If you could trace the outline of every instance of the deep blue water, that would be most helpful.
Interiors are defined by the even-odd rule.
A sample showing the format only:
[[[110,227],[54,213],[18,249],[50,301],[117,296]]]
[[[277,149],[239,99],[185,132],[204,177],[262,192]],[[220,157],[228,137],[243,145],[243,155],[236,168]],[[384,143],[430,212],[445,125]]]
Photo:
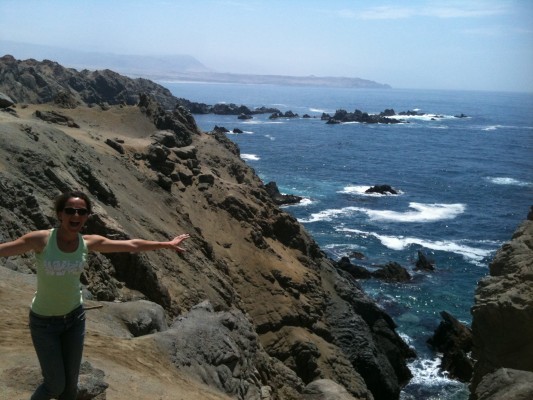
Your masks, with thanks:
[[[410,366],[415,376],[401,396],[405,399],[467,399],[467,386],[448,379],[438,371],[439,357],[427,347],[426,342],[440,322],[440,311],[445,310],[467,324],[471,322],[470,310],[477,281],[488,273],[488,265],[496,250],[507,240],[526,217],[533,200],[533,94],[447,91],[304,88],[261,85],[179,83],[162,83],[178,97],[209,104],[221,102],[243,104],[251,108],[265,106],[318,118],[269,120],[265,114],[243,122],[235,116],[194,115],[200,129],[211,130],[216,124],[230,129],[239,128],[246,133],[228,136],[240,146],[241,155],[265,182],[276,181],[281,191],[304,196],[303,204],[285,208],[301,221],[325,251],[335,260],[354,251],[362,252],[367,258],[351,261],[371,268],[393,260],[406,267],[414,277],[410,283],[394,284],[371,280],[362,282],[366,290],[397,321],[399,333],[416,349],[419,358]],[[356,124],[326,125],[319,117],[324,112],[332,113],[341,108],[349,111],[360,110],[375,114],[391,107],[397,112],[416,109],[434,116],[410,118],[408,124],[370,125]],[[413,272],[419,249],[436,262],[435,273]],[[364,189],[377,184],[388,184],[401,191],[400,195],[380,196],[364,194]],[[463,112],[469,118],[454,118]]]

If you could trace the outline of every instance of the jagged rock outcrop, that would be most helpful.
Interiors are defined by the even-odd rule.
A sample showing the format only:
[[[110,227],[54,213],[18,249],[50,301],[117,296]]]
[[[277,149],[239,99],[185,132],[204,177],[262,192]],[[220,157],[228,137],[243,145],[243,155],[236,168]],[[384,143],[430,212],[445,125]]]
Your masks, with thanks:
[[[448,312],[442,310],[441,315],[442,319],[433,336],[426,342],[438,352],[443,354],[442,360],[440,368],[445,371],[449,371],[449,376],[464,382],[469,382],[472,376],[473,364],[473,360],[468,356],[472,349],[472,334],[471,329],[460,322]]]
[[[47,61],[40,64],[33,60],[10,66],[13,75],[32,64],[34,73],[42,78],[43,86],[32,92],[17,87],[2,89],[11,98],[24,94],[28,103],[41,92],[40,104],[17,108],[18,116],[0,113],[0,241],[13,239],[30,230],[47,229],[55,224],[55,216],[50,207],[53,197],[68,188],[80,188],[89,192],[94,200],[94,212],[87,224],[87,231],[115,238],[143,237],[164,240],[184,231],[191,234],[185,254],[161,251],[139,254],[92,254],[83,277],[86,292],[103,307],[93,314],[93,324],[89,323],[86,353],[110,379],[118,379],[102,367],[139,374],[139,364],[155,364],[162,372],[145,367],[146,381],[157,378],[162,385],[173,381],[165,377],[186,376],[185,382],[206,382],[221,399],[226,393],[241,399],[251,399],[268,392],[272,399],[291,399],[301,394],[305,386],[319,379],[329,379],[344,387],[355,399],[395,399],[411,376],[405,361],[415,355],[396,332],[394,322],[364,292],[350,274],[336,268],[298,221],[275,204],[257,175],[239,156],[239,148],[222,132],[200,133],[190,114],[182,108],[161,106],[147,92],[136,99],[135,105],[84,106],[83,95],[77,108],[64,108],[50,102],[43,104],[59,84],[46,81],[53,75],[36,71],[65,71],[59,65]],[[184,346],[190,354],[167,353],[168,348],[157,341],[162,337],[174,344],[178,336],[163,327],[161,309],[169,326],[177,323],[183,333],[193,328],[192,315],[202,315],[204,334],[217,339],[217,358],[197,341],[198,331],[191,330],[191,347]],[[108,331],[103,321],[110,317],[117,323],[116,312],[104,302],[132,302],[132,315],[122,320],[126,330]],[[34,269],[31,255],[0,260],[0,267],[17,270],[21,280]],[[35,118],[35,109],[48,112],[57,111],[80,126],[74,129]],[[17,362],[16,347],[8,341],[0,343],[0,369]],[[94,97],[107,98],[105,87],[116,88],[133,83],[108,73],[109,84],[94,92]],[[24,316],[32,294],[28,289],[26,303],[10,304],[9,312]],[[142,299],[159,305],[149,312],[139,309]],[[0,326],[8,337],[13,327],[12,317]],[[244,330],[224,323],[231,314]],[[192,308],[208,299],[213,310]],[[109,145],[108,139],[120,143],[123,152]],[[17,333],[24,332],[24,321],[16,321]],[[1,73],[9,75],[4,62]],[[28,393],[16,392],[19,398]],[[21,344],[31,346],[29,339]],[[234,336],[236,330],[244,334]]]
[[[257,114],[276,113],[280,113],[280,109],[268,107],[263,106],[252,109],[244,105],[237,105],[233,103],[218,103],[214,105],[210,105],[203,103],[193,102],[183,98],[178,98],[178,104],[182,106],[193,114],[205,114],[232,115],[245,116],[245,120],[253,117],[251,116]]]
[[[423,251],[419,250],[417,253],[418,258],[416,262],[415,271],[419,270],[420,271],[434,271],[435,269],[435,262],[429,259]]]
[[[265,184],[265,188],[270,197],[273,199],[276,204],[280,205],[291,204],[295,204],[299,203],[302,199],[302,197],[290,194],[281,194],[276,183],[272,181]]]
[[[80,104],[116,105],[120,104],[133,105],[138,103],[140,93],[149,93],[165,110],[173,110],[177,103],[177,98],[172,95],[169,90],[149,80],[141,78],[131,79],[109,70],[94,71],[84,70],[80,71],[70,68],[66,68],[54,61],[46,60],[41,62],[33,59],[24,60],[20,61],[9,55],[0,57],[0,92],[6,93],[17,103],[43,103],[54,102],[64,108],[73,108]]]
[[[518,228],[509,242],[503,245],[490,265],[490,275],[479,282],[475,296],[475,302],[472,308],[473,357],[476,361],[471,386],[472,398],[480,400],[496,399],[496,393],[506,393],[505,399],[523,399],[533,397],[533,386],[522,384],[533,376],[533,297],[533,208],[526,221]],[[490,385],[495,385],[496,377],[501,387],[489,389]],[[517,395],[510,397],[512,392]],[[493,374],[491,379],[488,374]]]
[[[380,123],[383,124],[389,124],[404,123],[405,121],[395,118],[391,118],[387,116],[380,114],[369,114],[357,109],[353,112],[349,112],[343,109],[338,109],[332,117],[327,116],[327,124],[334,124],[350,122],[354,122],[370,124]],[[326,119],[326,117],[323,113],[322,119]]]

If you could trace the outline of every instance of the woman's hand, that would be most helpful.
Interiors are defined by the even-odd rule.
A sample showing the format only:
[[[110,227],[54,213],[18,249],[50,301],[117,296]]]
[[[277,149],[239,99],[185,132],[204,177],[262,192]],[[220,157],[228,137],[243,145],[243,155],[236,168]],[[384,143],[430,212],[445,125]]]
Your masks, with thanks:
[[[183,248],[179,245],[185,240],[191,237],[190,236],[189,234],[182,234],[178,236],[177,236],[169,242],[171,248],[175,250],[177,252],[182,252],[187,251]]]

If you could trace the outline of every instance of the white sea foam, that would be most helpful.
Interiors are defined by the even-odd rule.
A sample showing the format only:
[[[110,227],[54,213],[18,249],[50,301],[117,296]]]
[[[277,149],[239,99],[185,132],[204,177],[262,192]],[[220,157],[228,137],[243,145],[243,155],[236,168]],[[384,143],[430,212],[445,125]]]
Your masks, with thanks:
[[[523,186],[533,186],[533,182],[528,182],[522,181],[509,177],[486,177],[485,179],[489,181],[494,184],[501,185]]]
[[[450,119],[451,119],[456,117],[449,115],[444,115],[438,114],[440,115],[432,114],[426,114],[422,115],[396,115],[388,117],[393,119],[410,120],[431,121],[437,120]]]
[[[364,192],[372,186],[347,186],[337,193],[354,194],[363,195],[367,194]]]
[[[331,209],[320,211],[321,212],[311,214],[309,218],[305,219],[299,219],[300,222],[305,223],[309,223],[323,221],[331,221],[335,218],[342,216],[349,215],[360,210],[359,208],[355,207],[347,207],[340,209]]]
[[[260,157],[254,154],[241,154],[241,158],[245,160],[254,161],[256,161],[260,160]]]
[[[480,262],[486,257],[490,255],[492,251],[466,245],[459,242],[443,240],[441,241],[434,241],[412,237],[396,236],[382,235],[377,233],[364,231],[342,227],[339,227],[335,230],[342,232],[353,233],[367,237],[372,236],[378,239],[384,246],[393,250],[403,250],[407,247],[414,244],[419,245],[427,249],[449,252],[458,254],[469,260],[476,262]]]
[[[274,139],[276,138],[268,134],[267,134],[264,136],[268,138],[272,141],[276,140]]]
[[[225,134],[231,135],[235,135],[248,134],[252,134],[255,132],[251,131],[243,131],[240,133],[238,133],[231,131],[230,131]]]
[[[440,386],[444,385],[457,384],[457,382],[448,378],[446,373],[440,370],[441,358],[436,358],[434,359],[417,359],[408,365],[408,366],[414,376],[409,383],[410,384],[428,386]]]
[[[288,204],[281,206],[284,207],[292,207],[303,206],[307,206],[311,204],[313,204],[313,200],[309,198],[305,198],[304,196],[300,202],[293,204]]]
[[[401,222],[433,222],[448,219],[452,219],[464,212],[466,206],[462,204],[425,204],[413,202],[409,204],[409,208],[413,209],[414,211],[399,212],[390,210],[374,210],[366,208],[356,207],[347,207],[339,209],[329,209],[311,214],[309,218],[305,219],[300,219],[300,222],[307,223],[322,221],[331,221],[336,218],[348,216],[352,215],[357,212],[366,214],[371,220]]]
[[[465,211],[465,205],[459,203],[457,204],[426,204],[411,202],[408,207],[414,211],[399,212],[388,210],[376,210],[364,209],[364,211],[372,220],[379,220],[401,222],[430,222],[447,219],[453,219],[457,216]]]
[[[282,124],[285,122],[278,120],[274,121],[268,120],[270,121],[251,120],[245,120],[245,121],[241,123],[246,124],[253,125],[272,124]]]

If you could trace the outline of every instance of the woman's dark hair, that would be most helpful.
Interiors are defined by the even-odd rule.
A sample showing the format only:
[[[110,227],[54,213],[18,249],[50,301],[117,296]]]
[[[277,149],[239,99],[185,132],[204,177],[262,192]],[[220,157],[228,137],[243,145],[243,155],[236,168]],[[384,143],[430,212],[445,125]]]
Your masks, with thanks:
[[[80,198],[84,200],[89,214],[92,212],[92,203],[88,196],[84,193],[80,191],[67,191],[55,198],[54,207],[56,213],[62,212],[65,207],[66,202],[71,198]]]

